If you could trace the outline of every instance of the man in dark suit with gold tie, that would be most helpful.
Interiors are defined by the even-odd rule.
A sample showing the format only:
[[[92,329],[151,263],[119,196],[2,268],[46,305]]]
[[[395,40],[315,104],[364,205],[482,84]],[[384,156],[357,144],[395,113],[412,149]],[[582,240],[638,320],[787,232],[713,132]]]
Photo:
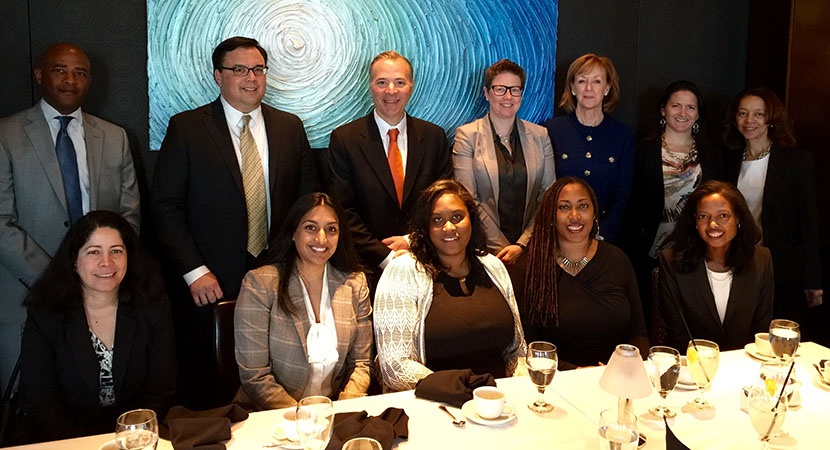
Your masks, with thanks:
[[[182,361],[182,387],[190,390],[193,396],[183,395],[193,406],[210,406],[209,392],[215,375],[210,329],[212,304],[225,297],[236,298],[244,273],[260,265],[267,250],[268,237],[280,227],[287,212],[297,198],[317,189],[318,182],[312,154],[302,122],[298,117],[261,103],[266,90],[267,54],[255,39],[232,37],[220,43],[213,52],[213,76],[221,94],[214,102],[172,117],[157,160],[152,189],[151,210],[165,259],[177,278],[176,285],[187,283],[190,301],[174,298],[174,311]]]
[[[405,108],[414,88],[413,68],[410,62],[397,52],[389,51],[376,55],[369,67],[369,86],[375,109],[367,115],[332,131],[329,144],[330,159],[325,181],[327,191],[347,209],[353,238],[363,264],[367,267],[372,285],[376,285],[382,270],[394,256],[396,250],[406,250],[409,246],[406,237],[410,214],[422,190],[438,179],[452,177],[451,155],[444,130],[437,125],[412,117],[406,113]]]

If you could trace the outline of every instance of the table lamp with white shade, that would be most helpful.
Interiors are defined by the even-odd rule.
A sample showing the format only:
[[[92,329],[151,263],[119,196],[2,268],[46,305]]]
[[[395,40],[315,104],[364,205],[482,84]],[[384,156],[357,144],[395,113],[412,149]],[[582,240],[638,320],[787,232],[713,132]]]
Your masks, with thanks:
[[[651,394],[653,388],[646,370],[644,362],[638,348],[629,344],[619,344],[612,355],[599,381],[600,387],[607,392],[619,398],[619,407],[620,416],[623,417],[623,412],[632,413],[632,399],[646,397]]]

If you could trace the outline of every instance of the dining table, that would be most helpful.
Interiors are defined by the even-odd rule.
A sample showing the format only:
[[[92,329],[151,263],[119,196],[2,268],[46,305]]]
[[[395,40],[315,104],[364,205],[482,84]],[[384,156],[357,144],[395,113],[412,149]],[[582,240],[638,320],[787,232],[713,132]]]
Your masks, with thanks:
[[[388,407],[402,408],[409,417],[409,433],[407,439],[396,439],[394,448],[405,450],[472,449],[600,449],[597,424],[601,410],[617,408],[618,398],[600,389],[599,382],[605,367],[597,366],[558,372],[545,392],[546,400],[555,406],[550,413],[537,413],[526,407],[538,397],[536,386],[525,376],[497,379],[497,386],[506,394],[508,414],[501,420],[488,422],[478,418],[473,409],[448,407],[450,412],[466,421],[465,425],[457,426],[438,407],[440,403],[415,397],[412,390],[344,400],[334,402],[335,412],[365,411],[370,415],[379,415]],[[700,393],[694,388],[680,384],[667,396],[667,403],[677,414],[667,422],[674,435],[690,449],[754,449],[762,446],[748,415],[741,407],[744,387],[762,383],[759,375],[762,356],[752,351],[751,344],[746,349],[722,352],[718,369],[712,378],[711,389],[704,395],[713,408],[700,410],[688,405]],[[786,414],[782,433],[772,440],[773,449],[830,449],[830,440],[822,427],[830,425],[830,385],[824,383],[813,365],[822,359],[830,359],[830,348],[809,342],[800,344],[795,361],[794,377],[796,381],[795,404]],[[247,420],[232,425],[232,438],[225,443],[228,450],[279,449],[281,441],[276,439],[285,409],[251,413]],[[660,397],[654,390],[648,397],[633,399],[632,407],[637,419],[637,430],[647,438],[643,449],[666,449],[666,421],[649,413],[649,409],[659,403]],[[13,447],[18,450],[116,450],[113,433]],[[173,449],[170,441],[160,439],[157,448],[163,450]],[[292,443],[284,448],[298,448]]]

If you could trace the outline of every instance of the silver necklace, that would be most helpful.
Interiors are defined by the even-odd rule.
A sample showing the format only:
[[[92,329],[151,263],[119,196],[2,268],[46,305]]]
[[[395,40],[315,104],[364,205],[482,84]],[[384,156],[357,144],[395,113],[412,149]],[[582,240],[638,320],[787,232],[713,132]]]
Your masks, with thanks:
[[[559,254],[561,264],[566,271],[577,273],[587,266],[588,262],[587,254],[577,261],[572,261],[563,255]]]
[[[508,144],[510,139],[510,135],[505,135],[497,134],[497,136],[501,142],[502,144],[506,145]]]

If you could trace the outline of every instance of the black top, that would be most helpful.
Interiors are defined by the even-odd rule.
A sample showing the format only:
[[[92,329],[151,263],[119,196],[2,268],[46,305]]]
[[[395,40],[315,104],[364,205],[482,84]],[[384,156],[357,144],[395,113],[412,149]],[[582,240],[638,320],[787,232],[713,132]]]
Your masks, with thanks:
[[[527,169],[520,137],[518,131],[518,125],[514,124],[509,140],[512,154],[501,141],[500,137],[496,133],[491,121],[491,129],[493,129],[494,143],[498,169],[499,196],[498,201],[498,209],[500,229],[510,243],[516,243],[524,230],[524,208],[517,208],[516,205],[526,205],[527,183]]]
[[[496,378],[506,377],[504,352],[514,341],[514,325],[513,316],[507,303],[496,286],[484,287],[465,282],[469,295],[464,293],[459,279],[450,276],[442,272],[435,278],[432,303],[424,323],[426,366],[432,371],[470,368],[474,374],[490,373]]]

